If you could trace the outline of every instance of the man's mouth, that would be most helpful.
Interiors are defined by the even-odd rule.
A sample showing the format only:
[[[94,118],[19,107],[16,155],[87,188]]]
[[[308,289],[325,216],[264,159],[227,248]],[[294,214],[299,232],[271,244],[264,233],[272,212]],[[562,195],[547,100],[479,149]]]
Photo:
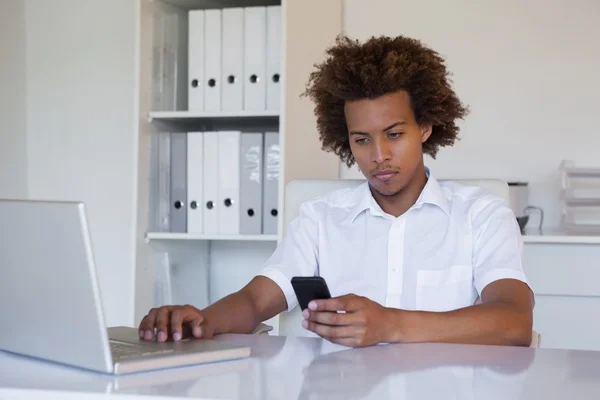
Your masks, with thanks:
[[[374,173],[373,174],[374,177],[378,180],[382,181],[386,181],[390,179],[399,172],[396,170],[382,170]]]

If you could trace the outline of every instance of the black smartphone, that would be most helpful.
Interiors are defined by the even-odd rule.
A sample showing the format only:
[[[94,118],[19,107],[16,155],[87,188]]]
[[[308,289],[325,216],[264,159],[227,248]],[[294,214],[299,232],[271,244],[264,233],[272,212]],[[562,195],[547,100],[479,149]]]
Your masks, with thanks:
[[[327,299],[332,297],[325,281],[322,277],[292,277],[291,283],[295,292],[301,310],[308,308],[309,302],[316,299]]]

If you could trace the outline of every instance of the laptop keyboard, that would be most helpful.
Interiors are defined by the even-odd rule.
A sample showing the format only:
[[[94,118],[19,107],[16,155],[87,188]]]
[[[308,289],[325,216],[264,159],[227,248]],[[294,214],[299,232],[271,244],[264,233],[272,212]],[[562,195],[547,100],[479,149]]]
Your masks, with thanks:
[[[112,354],[114,360],[122,360],[141,357],[148,356],[158,355],[168,353],[172,353],[175,351],[172,349],[151,349],[147,347],[133,344],[128,344],[120,342],[110,341],[110,346]]]

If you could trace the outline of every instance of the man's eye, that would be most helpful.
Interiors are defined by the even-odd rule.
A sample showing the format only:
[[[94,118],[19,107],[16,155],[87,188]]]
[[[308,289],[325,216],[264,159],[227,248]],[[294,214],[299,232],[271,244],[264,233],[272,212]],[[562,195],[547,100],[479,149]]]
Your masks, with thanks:
[[[392,134],[391,132],[388,136],[391,138],[397,138],[402,134],[398,132],[393,132]]]
[[[358,138],[360,139],[356,139],[355,142],[355,143],[362,144],[366,143],[367,139],[365,138]]]

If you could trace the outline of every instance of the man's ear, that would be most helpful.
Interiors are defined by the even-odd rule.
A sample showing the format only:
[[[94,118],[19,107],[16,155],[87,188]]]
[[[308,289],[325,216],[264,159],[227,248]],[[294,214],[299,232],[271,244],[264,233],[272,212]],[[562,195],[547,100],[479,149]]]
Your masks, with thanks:
[[[430,136],[432,132],[432,125],[430,124],[423,124],[421,125],[422,137],[422,143],[426,142]]]

